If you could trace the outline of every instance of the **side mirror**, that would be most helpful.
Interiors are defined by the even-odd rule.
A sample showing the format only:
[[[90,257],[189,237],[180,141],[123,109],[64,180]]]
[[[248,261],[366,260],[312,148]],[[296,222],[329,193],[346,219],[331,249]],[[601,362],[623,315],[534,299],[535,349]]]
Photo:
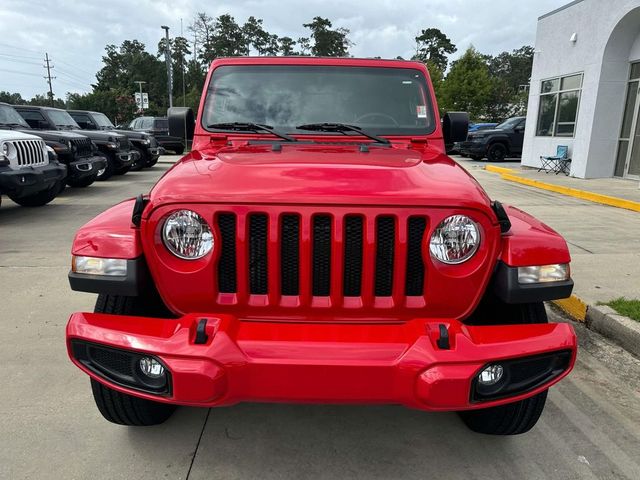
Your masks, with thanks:
[[[83,129],[92,130],[97,130],[97,129],[96,125],[90,122],[85,122],[84,124],[80,124],[80,125]]]
[[[49,128],[49,124],[47,121],[43,120],[38,120],[34,128],[41,129],[47,129]]]
[[[519,125],[513,130],[518,133],[523,133],[525,130],[525,126],[523,125]]]
[[[443,134],[445,145],[451,145],[456,142],[462,142],[466,140],[468,131],[469,120],[469,116],[467,112],[449,112],[443,116]]]
[[[195,124],[195,118],[193,110],[187,107],[175,107],[168,109],[167,113],[169,129],[169,135],[183,138],[187,141],[193,139]]]

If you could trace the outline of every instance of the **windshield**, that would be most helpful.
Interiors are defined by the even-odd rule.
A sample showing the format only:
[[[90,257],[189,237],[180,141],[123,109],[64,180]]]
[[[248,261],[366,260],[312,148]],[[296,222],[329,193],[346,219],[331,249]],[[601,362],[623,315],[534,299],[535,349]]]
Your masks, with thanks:
[[[110,127],[115,128],[113,124],[107,116],[101,113],[93,113],[92,116],[97,125],[101,127]]]
[[[516,117],[505,120],[494,128],[499,129],[512,129],[522,121],[522,118]]]
[[[30,128],[24,119],[10,106],[4,105],[0,105],[0,124],[8,125],[15,124],[25,128]]]
[[[71,127],[76,129],[80,128],[75,121],[68,112],[59,110],[48,110],[47,113],[50,120],[54,124],[59,127]]]
[[[309,133],[303,130],[296,130],[295,126],[313,123],[342,123],[361,127],[374,134],[418,135],[433,132],[435,125],[428,88],[423,73],[414,69],[362,67],[269,65],[250,66],[223,66],[216,69],[212,76],[202,117],[203,126],[219,123],[246,122],[270,125],[282,132]]]

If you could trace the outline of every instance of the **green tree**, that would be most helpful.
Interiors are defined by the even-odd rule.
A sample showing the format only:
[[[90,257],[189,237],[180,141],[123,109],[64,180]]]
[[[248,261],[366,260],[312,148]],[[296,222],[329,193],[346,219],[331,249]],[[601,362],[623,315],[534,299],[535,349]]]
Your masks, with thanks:
[[[503,52],[496,56],[487,56],[486,60],[491,78],[493,83],[493,87],[486,114],[487,118],[495,121],[499,121],[510,116],[525,115],[528,96],[527,88],[529,84],[533,61],[534,48],[529,46],[524,46],[509,52]]]
[[[421,61],[426,64],[435,65],[442,72],[446,71],[448,64],[448,55],[456,52],[457,48],[445,34],[436,28],[429,28],[421,31],[420,35],[415,37],[416,47],[416,53],[412,59]]]
[[[0,91],[0,102],[2,102],[14,105],[19,105],[25,103],[25,101],[19,93],[13,93],[6,91]]]
[[[299,37],[297,41],[297,43],[300,49],[299,52],[294,53],[297,55],[303,56],[307,56],[311,54],[311,42],[310,38],[306,37]]]
[[[282,55],[287,56],[295,55],[294,47],[298,43],[290,37],[285,36],[278,39],[279,47],[279,51]]]
[[[250,16],[242,27],[242,31],[245,39],[245,44],[248,52],[252,46],[257,51],[258,55],[277,55],[279,48],[277,35],[273,35],[267,32],[263,27],[263,20]]]
[[[203,43],[201,57],[205,63],[209,63],[216,58],[248,55],[249,51],[243,30],[231,15],[227,14],[223,14],[216,18],[213,24],[213,30],[209,36],[209,40]]]
[[[484,56],[471,46],[460,58],[454,61],[440,89],[440,111],[467,111],[472,119],[482,119],[486,117],[487,106],[491,96],[493,85]]]
[[[348,38],[349,30],[344,28],[332,29],[332,24],[330,20],[317,16],[310,22],[302,25],[311,31],[310,36],[315,43],[311,46],[311,53],[315,56],[322,56],[343,57],[348,56],[348,50],[352,43]]]

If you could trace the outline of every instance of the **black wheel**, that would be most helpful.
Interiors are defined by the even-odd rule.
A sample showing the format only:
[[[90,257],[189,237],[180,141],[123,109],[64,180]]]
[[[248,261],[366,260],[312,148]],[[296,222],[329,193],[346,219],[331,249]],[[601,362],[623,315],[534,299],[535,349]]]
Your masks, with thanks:
[[[35,194],[23,197],[15,198],[9,194],[9,196],[14,202],[22,206],[27,207],[35,207],[42,206],[50,202],[57,196],[61,189],[61,185],[60,182],[56,182],[53,186],[46,190],[44,190]]]
[[[174,151],[176,155],[182,155],[184,152],[184,148],[177,148],[179,149],[175,149]]]
[[[458,412],[462,420],[472,431],[485,434],[498,435],[514,435],[527,432],[536,424],[541,415],[544,408],[547,396],[546,390],[530,398],[500,406],[483,409]],[[506,304],[490,294],[482,302],[474,313],[466,323],[478,325],[533,324],[542,323],[549,323],[543,302],[523,304]]]
[[[484,157],[476,155],[471,155],[470,158],[475,161],[478,161],[482,159]]]
[[[91,384],[95,403],[104,418],[113,423],[132,426],[144,426],[160,424],[167,420],[175,410],[176,406],[143,399],[115,391],[92,379]],[[95,313],[104,313],[124,315],[145,316],[164,318],[171,318],[172,316],[155,290],[139,296],[133,297],[103,294],[99,295],[94,309]]]
[[[506,157],[508,152],[507,148],[504,144],[500,143],[494,143],[488,148],[487,153],[488,160],[495,162],[500,162],[504,161]]]
[[[101,181],[105,181],[111,178],[115,173],[115,163],[113,159],[109,156],[101,152],[96,153],[105,159],[106,163],[105,168],[98,170],[98,174],[95,180]]]
[[[138,158],[130,167],[130,171],[139,171],[146,166],[147,162],[147,155],[145,151],[139,147],[133,145],[133,149],[139,153]]]
[[[128,426],[148,426],[160,424],[167,420],[177,408],[173,405],[155,402],[132,396],[116,391],[105,386],[91,378],[91,386],[94,399],[98,409],[105,419],[113,423]]]
[[[479,433],[494,435],[515,435],[524,433],[530,430],[537,422],[541,415],[544,408],[547,396],[547,390],[527,399],[501,406],[478,410],[459,412],[460,417],[470,430]]]
[[[150,158],[145,167],[146,168],[150,168],[154,166],[158,161],[159,160],[159,156],[155,156]]]
[[[460,153],[460,156],[464,158],[468,158],[468,155],[466,154]]]
[[[77,180],[72,179],[68,179],[66,183],[71,187],[78,188],[83,188],[93,184],[96,179],[95,175],[90,177]],[[60,190],[64,190],[64,188]]]

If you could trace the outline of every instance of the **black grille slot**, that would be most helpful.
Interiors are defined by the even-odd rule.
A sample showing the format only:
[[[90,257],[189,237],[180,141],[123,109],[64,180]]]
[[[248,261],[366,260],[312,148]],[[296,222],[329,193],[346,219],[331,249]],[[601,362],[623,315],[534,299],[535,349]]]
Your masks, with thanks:
[[[329,296],[330,292],[331,254],[331,217],[324,215],[313,216],[312,271],[313,280],[312,287],[312,294],[315,296]]]
[[[375,296],[391,296],[392,292],[393,282],[394,250],[395,228],[395,221],[393,217],[385,216],[377,217],[376,224],[376,234],[377,238],[376,247],[375,292]]]
[[[343,282],[343,296],[360,296],[361,292],[363,241],[363,221],[362,217],[356,216],[347,216],[344,221],[344,259]]]
[[[251,294],[267,294],[268,289],[267,266],[267,238],[268,218],[266,214],[254,214],[249,217],[249,288]]]
[[[71,141],[75,148],[77,157],[83,157],[88,156],[92,154],[92,147],[90,139],[75,139]]]
[[[297,215],[284,215],[282,219],[280,236],[281,292],[282,295],[299,295],[299,230],[300,220]]]
[[[218,263],[218,291],[224,293],[233,293],[237,291],[236,248],[236,215],[232,213],[220,213],[217,218],[219,231],[221,239],[221,244],[220,257]]]
[[[407,227],[407,248],[405,290],[405,295],[410,296],[418,296],[423,295],[424,277],[424,261],[422,257],[422,246],[423,238],[426,226],[426,219],[423,217],[409,217]]]
[[[133,377],[133,360],[131,355],[113,350],[93,347],[89,347],[89,355],[94,364],[108,371],[124,376],[129,377]]]

